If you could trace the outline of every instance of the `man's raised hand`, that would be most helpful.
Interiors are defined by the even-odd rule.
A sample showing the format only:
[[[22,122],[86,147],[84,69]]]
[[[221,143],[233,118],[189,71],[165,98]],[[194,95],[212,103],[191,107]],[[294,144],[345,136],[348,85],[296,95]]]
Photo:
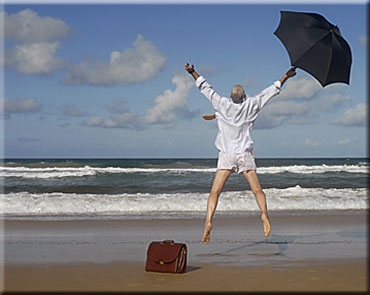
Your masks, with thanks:
[[[185,70],[196,80],[197,80],[199,76],[197,72],[195,71],[194,66],[195,65],[191,65],[190,67],[189,63],[185,63]]]
[[[191,65],[190,67],[189,63],[186,63],[185,66],[185,70],[188,71],[189,74],[192,74],[195,70],[194,69],[194,65]]]
[[[288,78],[292,77],[296,75],[296,67],[294,66],[290,68],[286,73],[286,74],[288,77]]]
[[[290,68],[284,75],[280,80],[281,85],[279,86],[282,87],[288,79],[296,75],[296,67],[294,66]]]

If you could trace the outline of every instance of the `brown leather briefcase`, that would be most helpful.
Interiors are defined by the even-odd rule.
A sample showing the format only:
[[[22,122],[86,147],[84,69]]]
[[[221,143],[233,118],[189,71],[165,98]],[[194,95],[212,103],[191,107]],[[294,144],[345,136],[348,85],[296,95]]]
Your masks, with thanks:
[[[182,243],[176,243],[171,240],[166,240],[161,242],[151,242],[147,250],[147,256],[145,270],[148,271],[162,272],[177,273],[181,273],[185,272],[186,268],[187,256],[187,248],[186,244]]]

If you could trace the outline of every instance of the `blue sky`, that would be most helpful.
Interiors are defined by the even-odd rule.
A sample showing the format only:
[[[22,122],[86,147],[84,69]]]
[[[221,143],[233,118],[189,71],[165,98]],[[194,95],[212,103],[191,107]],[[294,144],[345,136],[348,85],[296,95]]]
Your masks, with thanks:
[[[201,115],[213,113],[211,105],[199,92],[193,81],[184,71],[184,62],[194,63],[197,71],[205,77],[221,95],[228,96],[233,85],[243,84],[248,95],[255,95],[283,75],[290,65],[288,56],[281,43],[273,33],[278,26],[281,10],[288,10],[320,13],[332,23],[337,25],[352,49],[353,61],[349,86],[339,83],[322,88],[316,80],[301,70],[263,110],[257,120],[253,134],[256,157],[365,157],[367,152],[366,127],[366,47],[368,41],[366,31],[366,4],[297,5],[264,3],[260,5],[254,4],[214,5],[128,4],[6,5],[0,17],[5,21],[4,50],[5,59],[0,60],[4,77],[4,93],[2,98],[4,127],[4,154],[6,158],[80,158],[131,158],[218,157],[214,142],[217,131],[216,122],[202,120]]]

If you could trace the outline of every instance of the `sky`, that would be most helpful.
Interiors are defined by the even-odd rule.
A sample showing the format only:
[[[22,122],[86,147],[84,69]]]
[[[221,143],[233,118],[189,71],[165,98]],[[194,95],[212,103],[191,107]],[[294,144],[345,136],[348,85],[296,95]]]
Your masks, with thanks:
[[[216,158],[218,153],[214,145],[217,129],[216,121],[204,121],[201,115],[214,113],[211,105],[195,86],[194,80],[184,71],[184,62],[189,62],[221,95],[228,96],[233,85],[242,84],[249,96],[254,96],[283,76],[290,66],[289,56],[279,39],[273,34],[279,23],[281,10],[320,13],[331,23],[337,25],[353,51],[350,84],[336,83],[322,88],[315,78],[297,68],[297,75],[286,83],[278,96],[274,97],[262,110],[256,122],[253,133],[256,158],[324,157],[367,157],[367,143],[366,54],[368,41],[366,29],[367,7],[365,3],[349,4],[300,4],[279,2],[259,4],[179,4],[173,3],[151,4],[56,4],[52,3],[32,4],[9,4],[2,7],[0,19],[6,29],[1,32],[3,48],[0,60],[3,78],[3,92],[0,105],[4,130],[2,138],[4,158]]]

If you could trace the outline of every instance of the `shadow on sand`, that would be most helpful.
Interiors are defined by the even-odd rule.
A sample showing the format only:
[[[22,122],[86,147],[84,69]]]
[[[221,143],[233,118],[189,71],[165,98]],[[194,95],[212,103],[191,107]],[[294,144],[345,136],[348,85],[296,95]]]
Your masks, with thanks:
[[[195,272],[201,269],[203,267],[189,265],[186,267],[186,273],[193,272]]]
[[[216,256],[237,256],[237,254],[232,254],[240,250],[241,250],[253,247],[264,244],[273,244],[278,246],[277,252],[271,253],[262,253],[254,254],[252,253],[248,255],[265,256],[280,256],[285,255],[285,253],[288,248],[289,244],[296,244],[299,239],[316,237],[324,235],[323,234],[307,235],[281,235],[272,234],[270,237],[263,241],[255,242],[244,245],[226,250],[221,252],[202,254],[196,256],[209,256],[207,257]]]

